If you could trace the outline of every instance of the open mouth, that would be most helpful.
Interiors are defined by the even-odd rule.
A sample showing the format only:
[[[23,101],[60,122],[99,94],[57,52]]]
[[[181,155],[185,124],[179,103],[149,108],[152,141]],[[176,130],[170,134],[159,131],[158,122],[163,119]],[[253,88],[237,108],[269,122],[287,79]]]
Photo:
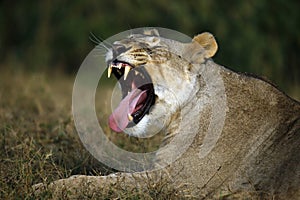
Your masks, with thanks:
[[[118,106],[109,117],[109,124],[110,128],[116,132],[121,132],[125,129],[133,126],[140,122],[140,121],[145,115],[149,113],[151,106],[154,104],[155,98],[154,88],[150,77],[146,69],[142,66],[135,67],[128,63],[117,60],[115,60],[109,63],[108,72],[108,78],[113,74],[117,78],[121,86],[122,94],[122,99]]]

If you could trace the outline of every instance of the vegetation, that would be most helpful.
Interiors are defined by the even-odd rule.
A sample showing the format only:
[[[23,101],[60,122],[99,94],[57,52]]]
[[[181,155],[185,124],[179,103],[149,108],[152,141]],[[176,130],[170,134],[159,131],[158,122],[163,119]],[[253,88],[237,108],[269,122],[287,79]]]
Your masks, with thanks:
[[[49,183],[55,180],[77,174],[92,175],[104,175],[114,171],[105,166],[93,158],[87,150],[83,147],[75,129],[71,111],[71,95],[73,80],[70,76],[56,74],[52,74],[51,79],[43,73],[31,73],[33,74],[4,72],[0,76],[1,81],[0,88],[0,119],[1,123],[0,128],[0,199],[27,199],[34,196],[33,190],[31,186],[40,182]],[[108,137],[116,144],[125,149],[135,152],[142,152],[155,150],[155,146],[159,143],[159,138],[155,139],[154,144],[146,140],[129,137],[124,134],[115,134],[109,131],[107,127],[107,118],[102,118],[101,123],[108,133]],[[98,95],[111,91],[103,89]],[[109,113],[100,113],[100,116],[105,116]],[[104,106],[98,103],[98,107]]]

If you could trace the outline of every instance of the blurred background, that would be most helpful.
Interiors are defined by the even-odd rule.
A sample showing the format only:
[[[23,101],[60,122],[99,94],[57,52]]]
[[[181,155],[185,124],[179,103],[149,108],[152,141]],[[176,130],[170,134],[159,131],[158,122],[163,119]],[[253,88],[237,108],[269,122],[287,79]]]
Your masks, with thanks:
[[[113,0],[96,0],[92,1],[74,0],[15,1],[1,0],[0,5],[0,69],[18,70],[31,72],[42,71],[57,71],[74,75],[85,57],[95,45],[88,39],[91,32],[100,38],[105,39],[120,32],[133,28],[150,26],[167,28],[176,30],[192,37],[204,31],[208,31],[214,34],[219,44],[219,50],[214,59],[217,63],[228,67],[236,71],[247,72],[265,76],[286,92],[296,98],[300,99],[300,71],[299,67],[300,45],[300,2],[296,0],[275,0],[271,1],[261,0],[249,0],[243,1],[237,0],[221,1],[207,0],[191,1],[169,0],[154,0],[150,1],[140,0],[121,1]]]

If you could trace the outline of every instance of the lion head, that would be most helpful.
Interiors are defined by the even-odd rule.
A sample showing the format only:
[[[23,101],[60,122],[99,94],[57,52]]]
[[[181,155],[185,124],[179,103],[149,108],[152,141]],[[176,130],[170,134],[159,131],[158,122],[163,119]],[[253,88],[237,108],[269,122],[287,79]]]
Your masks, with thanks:
[[[182,108],[188,102],[192,99],[195,92],[199,90],[199,71],[201,67],[205,67],[206,60],[211,58],[216,52],[218,47],[214,38],[211,34],[206,32],[194,37],[192,41],[188,43],[184,43],[166,38],[160,37],[156,29],[147,30],[142,34],[133,34],[119,41],[115,41],[109,50],[106,55],[106,61],[108,65],[108,78],[113,74],[118,79],[122,92],[122,99],[117,107],[109,117],[109,125],[111,129],[117,132],[124,132],[132,136],[145,137],[153,134],[162,129],[167,128],[173,114]]]

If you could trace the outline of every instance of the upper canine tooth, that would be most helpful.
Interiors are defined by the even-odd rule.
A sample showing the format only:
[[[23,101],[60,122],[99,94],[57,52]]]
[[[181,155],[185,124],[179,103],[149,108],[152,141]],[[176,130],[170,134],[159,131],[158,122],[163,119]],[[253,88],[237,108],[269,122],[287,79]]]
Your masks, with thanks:
[[[126,80],[128,74],[131,68],[130,66],[126,65],[125,67],[124,76],[124,80]]]
[[[112,71],[112,65],[109,65],[108,70],[108,78],[110,78]]]

